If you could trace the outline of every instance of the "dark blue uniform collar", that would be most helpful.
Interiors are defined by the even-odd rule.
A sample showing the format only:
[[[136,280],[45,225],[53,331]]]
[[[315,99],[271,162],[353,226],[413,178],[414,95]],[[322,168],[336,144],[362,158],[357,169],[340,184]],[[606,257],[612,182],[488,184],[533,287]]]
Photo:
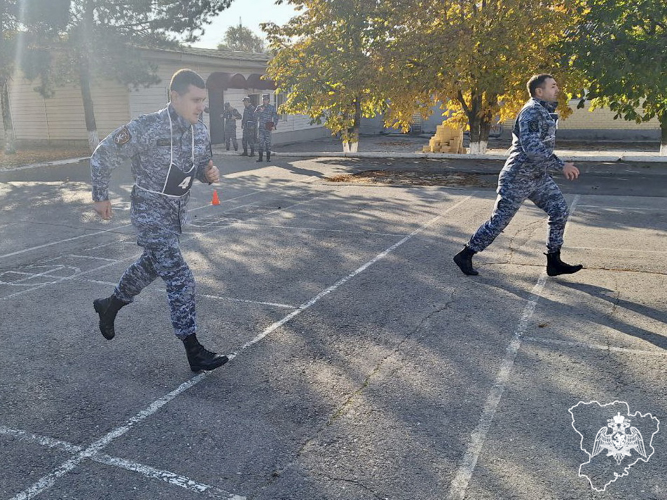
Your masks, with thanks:
[[[557,102],[549,102],[538,99],[534,97],[530,98],[539,104],[546,109],[547,109],[547,111],[551,113],[555,112],[556,108],[557,108],[558,104]]]
[[[190,122],[178,114],[170,102],[167,109],[171,117],[174,129],[190,129],[191,125]]]

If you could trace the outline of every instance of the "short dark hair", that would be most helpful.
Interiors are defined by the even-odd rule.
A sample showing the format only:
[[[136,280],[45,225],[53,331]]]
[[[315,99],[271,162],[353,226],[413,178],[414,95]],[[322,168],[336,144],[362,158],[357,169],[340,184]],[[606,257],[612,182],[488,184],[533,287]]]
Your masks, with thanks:
[[[180,95],[184,94],[188,91],[188,87],[192,85],[201,89],[206,89],[206,84],[202,77],[194,71],[189,69],[181,69],[176,71],[172,77],[170,84],[170,90],[176,92]]]
[[[549,74],[539,74],[531,77],[527,83],[527,88],[529,93],[531,97],[535,95],[536,88],[544,88],[546,80],[550,78],[553,79],[553,76]]]

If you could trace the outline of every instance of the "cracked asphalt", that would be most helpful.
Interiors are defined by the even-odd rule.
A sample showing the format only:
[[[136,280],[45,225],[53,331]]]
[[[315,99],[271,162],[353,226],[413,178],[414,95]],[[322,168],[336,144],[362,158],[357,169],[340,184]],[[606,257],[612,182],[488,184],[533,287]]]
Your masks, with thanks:
[[[171,332],[163,283],[155,282],[118,314],[115,339],[107,342],[98,332],[91,300],[108,295],[123,271],[139,253],[129,221],[130,168],[113,173],[114,220],[102,223],[92,213],[87,163],[0,172],[0,321],[4,347],[0,354],[0,499],[189,499],[221,498],[262,500],[493,499],[667,499],[667,450],[664,431],[643,434],[648,456],[638,458],[626,473],[597,492],[579,472],[594,444],[582,438],[569,410],[580,402],[627,402],[631,412],[649,413],[664,424],[667,418],[667,244],[667,167],[644,164],[582,164],[580,181],[558,180],[572,208],[562,258],[586,267],[576,275],[548,279],[544,273],[545,216],[527,203],[494,245],[474,258],[481,276],[464,277],[450,259],[491,211],[499,162],[279,157],[268,164],[224,155],[216,158],[224,178],[218,186],[195,185],[189,209],[193,223],[182,235],[182,249],[197,281],[199,337],[209,349],[234,355],[230,363],[211,373],[196,376],[189,371],[182,347]],[[602,454],[596,463],[603,469],[614,462]],[[215,187],[222,204],[209,204]],[[606,427],[606,417],[590,426]]]

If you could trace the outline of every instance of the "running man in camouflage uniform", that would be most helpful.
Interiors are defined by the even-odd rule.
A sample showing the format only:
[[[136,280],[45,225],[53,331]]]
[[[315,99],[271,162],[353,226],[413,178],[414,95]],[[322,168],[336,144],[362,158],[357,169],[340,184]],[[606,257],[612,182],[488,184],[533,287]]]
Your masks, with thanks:
[[[276,129],[279,118],[275,107],[270,104],[270,94],[263,94],[263,104],[257,107],[255,111],[255,117],[257,124],[259,139],[259,143],[258,147],[259,155],[257,162],[261,162],[263,158],[263,151],[266,150],[267,158],[266,162],[270,161],[271,149],[271,132]]]
[[[250,97],[245,96],[243,99],[244,109],[241,123],[242,133],[242,142],[243,152],[241,156],[254,156],[254,152],[256,140],[256,122],[254,117],[255,107],[252,105]],[[248,155],[248,147],[250,147],[250,154]]]
[[[206,127],[200,119],[206,96],[205,81],[194,71],[183,69],[173,75],[170,85],[171,102],[167,107],[157,112],[141,116],[116,130],[101,142],[91,157],[92,195],[96,212],[107,221],[113,216],[108,190],[112,171],[126,161],[131,160],[135,182],[131,195],[131,220],[138,233],[137,243],[143,248],[143,254],[124,273],[111,296],[93,301],[94,307],[99,316],[99,326],[103,336],[110,340],[115,336],[114,321],[117,313],[147,286],[160,276],[166,284],[172,323],[176,336],[183,341],[190,366],[193,371],[212,370],[228,361],[227,357],[206,350],[196,338],[195,283],[193,275],[181,253],[179,239],[183,226],[186,222],[186,207],[194,178],[207,183],[219,182],[219,170],[213,165],[209,136]]]
[[[238,151],[237,133],[236,120],[242,118],[241,115],[236,108],[231,107],[230,103],[226,102],[224,106],[223,118],[224,122],[225,140],[226,150],[230,151],[230,142],[232,143],[235,151]]]
[[[519,113],[513,129],[513,140],[508,158],[499,176],[497,192],[498,196],[490,219],[481,226],[471,238],[462,251],[454,257],[454,261],[465,275],[477,275],[478,271],[472,267],[472,256],[488,247],[510,222],[524,201],[528,199],[548,214],[547,265],[547,275],[552,276],[575,273],[581,269],[581,265],[572,266],[561,261],[560,254],[565,226],[568,218],[568,206],[558,186],[549,174],[549,170],[563,173],[567,180],[578,179],[579,171],[573,163],[560,160],[554,153],[557,118],[555,111],[559,89],[554,78],[546,73],[531,77],[527,85],[531,98]]]

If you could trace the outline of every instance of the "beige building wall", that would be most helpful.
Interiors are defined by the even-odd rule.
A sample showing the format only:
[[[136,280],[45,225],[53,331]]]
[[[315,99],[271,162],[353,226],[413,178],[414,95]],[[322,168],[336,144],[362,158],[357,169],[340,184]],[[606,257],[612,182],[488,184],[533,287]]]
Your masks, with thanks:
[[[10,98],[10,106],[15,133],[17,140],[30,141],[87,141],[87,137],[81,92],[78,86],[66,86],[58,88],[52,98],[45,98],[33,89],[38,83],[26,80],[18,71],[12,81],[9,92]],[[95,109],[96,122],[99,135],[103,137],[117,127],[116,123],[123,123],[129,120],[128,106],[129,98],[125,87],[114,82],[104,81],[93,82],[91,91]]]

